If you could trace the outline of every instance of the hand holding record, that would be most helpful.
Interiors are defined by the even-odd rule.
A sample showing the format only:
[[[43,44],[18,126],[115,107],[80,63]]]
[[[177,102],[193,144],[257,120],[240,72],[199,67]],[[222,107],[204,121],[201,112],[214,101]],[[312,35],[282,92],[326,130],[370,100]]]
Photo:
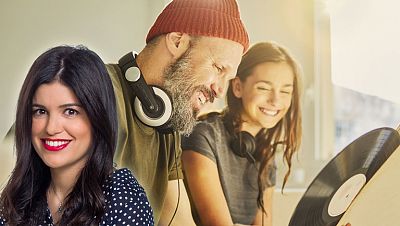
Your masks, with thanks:
[[[397,148],[400,144],[400,137],[399,132],[391,128],[380,128],[369,132],[356,139],[336,156],[326,165],[312,182],[299,202],[290,220],[289,226],[328,226],[337,224],[353,200],[364,186],[372,177],[375,173]]]

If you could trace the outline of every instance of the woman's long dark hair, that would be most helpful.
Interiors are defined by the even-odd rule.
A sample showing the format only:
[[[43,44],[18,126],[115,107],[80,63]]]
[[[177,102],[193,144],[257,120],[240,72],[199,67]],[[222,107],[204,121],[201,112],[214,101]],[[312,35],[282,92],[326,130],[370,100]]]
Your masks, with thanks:
[[[88,154],[88,160],[81,172],[74,187],[64,202],[63,212],[58,225],[98,225],[105,211],[104,209],[105,203],[102,185],[113,170],[113,156],[116,144],[117,128],[116,103],[111,80],[103,62],[97,54],[84,47],[59,46],[48,50],[37,58],[31,67],[21,89],[18,101],[15,126],[15,144],[17,161],[9,180],[0,197],[0,214],[7,221],[7,225],[37,225],[44,221],[47,206],[46,197],[46,192],[51,181],[50,168],[43,162],[34,149],[32,142],[32,98],[40,85],[58,81],[72,89],[86,112],[91,123],[92,142]]]
[[[300,79],[301,71],[299,65],[286,49],[272,42],[262,42],[254,45],[244,55],[238,68],[237,77],[243,82],[251,75],[255,66],[261,63],[270,62],[286,62],[292,68],[294,76],[293,91],[290,108],[286,114],[273,128],[263,129],[256,135],[256,146],[255,157],[260,163],[258,178],[258,184],[259,192],[257,202],[258,206],[265,212],[263,205],[263,195],[268,178],[268,167],[272,162],[277,150],[278,145],[282,145],[284,150],[283,156],[285,161],[288,166],[288,170],[284,178],[282,188],[284,188],[291,170],[292,161],[292,156],[299,148],[302,134],[300,101],[301,85]],[[228,131],[237,139],[242,124],[241,115],[243,111],[243,107],[241,98],[237,98],[233,93],[231,82],[227,92],[227,107],[224,112],[224,120]]]

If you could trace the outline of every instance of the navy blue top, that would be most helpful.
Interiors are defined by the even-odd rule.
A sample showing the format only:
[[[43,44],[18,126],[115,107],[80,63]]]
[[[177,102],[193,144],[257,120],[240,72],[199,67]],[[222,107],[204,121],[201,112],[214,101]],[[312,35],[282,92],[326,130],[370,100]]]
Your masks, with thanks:
[[[128,168],[124,168],[115,171],[110,178],[106,180],[105,184],[102,186],[105,197],[105,213],[100,222],[100,225],[154,225],[153,217],[153,213],[144,190],[132,174]],[[49,208],[47,208],[45,220],[41,225],[52,226],[54,225]],[[5,220],[0,216],[0,225],[6,225]]]

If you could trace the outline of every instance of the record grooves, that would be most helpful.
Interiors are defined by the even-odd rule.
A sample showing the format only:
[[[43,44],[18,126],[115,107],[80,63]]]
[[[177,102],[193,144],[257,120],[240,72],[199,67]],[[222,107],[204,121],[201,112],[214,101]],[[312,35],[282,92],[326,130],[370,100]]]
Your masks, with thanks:
[[[373,176],[400,144],[400,137],[399,132],[391,128],[380,128],[368,132],[352,142],[337,155],[323,168],[310,185],[299,202],[290,220],[289,226],[328,226],[337,224],[351,202],[362,188]]]

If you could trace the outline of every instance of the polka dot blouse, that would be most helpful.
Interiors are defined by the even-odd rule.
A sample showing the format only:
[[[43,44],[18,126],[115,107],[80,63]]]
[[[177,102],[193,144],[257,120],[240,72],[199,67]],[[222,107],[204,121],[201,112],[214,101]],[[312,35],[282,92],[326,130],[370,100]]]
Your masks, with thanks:
[[[125,168],[115,171],[102,187],[103,187],[103,192],[105,196],[105,213],[99,225],[125,226],[148,225],[154,225],[153,218],[153,213],[143,188],[141,186],[133,176],[129,170]],[[48,208],[46,212],[47,214],[46,219],[41,225],[46,226],[53,225],[52,217]],[[6,225],[5,221],[0,216],[0,225]]]

